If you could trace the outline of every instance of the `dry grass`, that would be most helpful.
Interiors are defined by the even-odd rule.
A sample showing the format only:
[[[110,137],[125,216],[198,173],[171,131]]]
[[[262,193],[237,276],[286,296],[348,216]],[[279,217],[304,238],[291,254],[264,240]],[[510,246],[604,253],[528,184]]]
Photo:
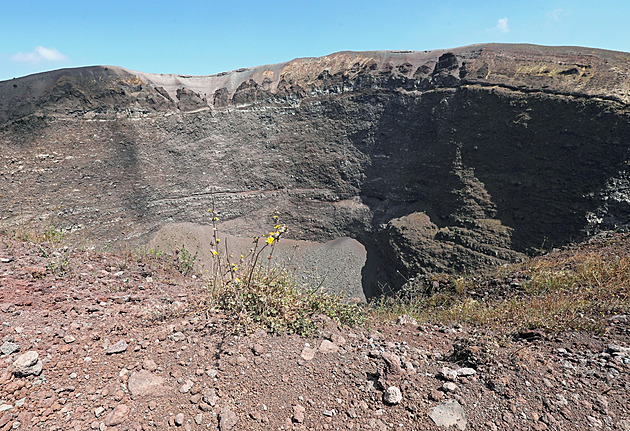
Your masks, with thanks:
[[[577,329],[597,333],[605,331],[608,318],[618,314],[628,314],[630,310],[630,236],[626,234],[616,234],[604,240],[595,241],[590,244],[534,258],[522,263],[506,266],[482,276],[451,277],[449,288],[429,296],[407,292],[395,298],[382,299],[373,307],[375,314],[383,318],[390,318],[402,314],[413,315],[418,321],[442,324],[465,323],[505,331],[536,328],[554,331]],[[491,286],[503,283],[503,287],[488,296],[483,296],[473,292],[482,292]],[[515,288],[504,281],[511,279],[522,280]]]
[[[353,325],[365,322],[365,312],[355,304],[346,303],[341,295],[310,289],[306,286],[298,285],[295,275],[284,268],[273,263],[272,259],[276,246],[288,229],[287,225],[278,222],[277,215],[273,216],[275,225],[269,233],[253,238],[252,247],[248,252],[239,256],[232,255],[226,243],[224,250],[220,247],[223,243],[219,239],[216,214],[213,207],[208,211],[213,229],[212,271],[207,282],[207,295],[201,309],[213,309],[223,311],[238,332],[249,332],[258,328],[277,333],[285,332],[294,333],[305,336],[313,335],[316,331],[315,317],[320,314],[326,315],[341,324]]]

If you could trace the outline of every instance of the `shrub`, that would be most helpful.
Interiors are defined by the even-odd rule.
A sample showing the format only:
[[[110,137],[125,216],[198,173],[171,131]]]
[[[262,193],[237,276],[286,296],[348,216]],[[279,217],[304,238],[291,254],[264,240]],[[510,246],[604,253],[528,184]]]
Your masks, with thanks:
[[[254,238],[251,249],[237,258],[229,254],[227,243],[222,251],[217,225],[218,218],[214,209],[210,209],[214,246],[211,251],[212,257],[212,272],[208,285],[207,305],[223,310],[239,331],[249,331],[259,326],[271,332],[288,332],[306,336],[314,334],[316,326],[312,318],[320,314],[324,314],[342,324],[360,324],[366,321],[365,314],[358,305],[345,302],[342,296],[298,285],[293,274],[273,262],[273,255],[276,247],[282,237],[288,230],[288,226],[277,222],[277,215],[273,217],[276,223],[273,229],[266,234]]]

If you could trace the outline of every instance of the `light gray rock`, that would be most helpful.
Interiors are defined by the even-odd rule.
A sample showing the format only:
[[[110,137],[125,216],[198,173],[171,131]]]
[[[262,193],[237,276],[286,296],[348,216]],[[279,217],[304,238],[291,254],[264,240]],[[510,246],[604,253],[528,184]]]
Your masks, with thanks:
[[[42,370],[42,365],[39,359],[39,354],[35,351],[29,351],[19,356],[13,363],[13,374],[19,377],[25,377],[31,375],[37,375],[41,374]]]
[[[11,411],[9,410],[13,409],[13,405],[9,404],[0,404],[0,413],[6,412],[7,411]]]
[[[339,348],[336,344],[329,340],[323,340],[320,345],[319,347],[319,351],[324,354],[331,353],[337,353],[339,349]]]
[[[297,423],[303,423],[305,418],[305,409],[303,406],[299,405],[294,405],[293,408],[293,421]]]
[[[145,359],[143,362],[142,367],[146,370],[150,372],[151,372],[155,371],[158,367],[154,360],[149,359]]]
[[[104,422],[106,426],[115,426],[119,425],[124,422],[130,412],[130,408],[125,404],[119,404],[108,414]]]
[[[175,416],[174,421],[175,425],[178,426],[182,426],[184,423],[185,417],[183,413],[179,413]]]
[[[176,342],[180,342],[186,339],[186,336],[181,332],[176,332],[172,334],[167,337],[172,341]]]
[[[170,388],[165,385],[165,379],[146,370],[142,370],[131,375],[128,381],[127,385],[132,397],[157,396],[164,395]]]
[[[609,344],[607,347],[608,352],[614,355],[616,354],[622,356],[630,356],[630,349],[629,347],[625,347],[615,344]]]
[[[3,355],[9,355],[13,353],[17,352],[20,350],[20,346],[17,344],[9,341],[5,341],[0,348],[0,353]]]
[[[477,373],[475,369],[467,367],[463,367],[465,368],[459,368],[455,371],[458,377],[468,377],[476,374]]]
[[[219,429],[222,431],[227,431],[231,430],[235,426],[238,421],[238,417],[229,407],[225,407],[220,411],[219,418]]]
[[[395,386],[390,386],[383,394],[383,401],[387,404],[394,405],[400,403],[402,400],[402,394],[399,388]]]
[[[439,377],[445,380],[450,381],[456,381],[458,376],[457,372],[447,367],[443,367],[440,371],[439,373]]]
[[[316,349],[308,347],[304,347],[301,353],[301,358],[306,361],[309,361],[313,359],[316,353]]]
[[[205,403],[211,406],[215,406],[215,405],[218,400],[215,389],[211,388],[209,388],[204,391],[203,396],[202,398]]]
[[[188,379],[179,389],[180,392],[186,394],[184,393],[188,393],[191,390],[194,385],[195,384],[191,381],[193,380]]]
[[[445,382],[442,386],[442,390],[445,392],[455,392],[458,390],[458,386],[453,382]]]
[[[108,355],[120,353],[127,351],[128,345],[125,340],[119,340],[119,341],[112,345],[107,348],[105,352]]]
[[[446,427],[455,426],[463,431],[467,425],[467,421],[465,413],[461,405],[455,400],[448,400],[441,403],[431,409],[429,415],[436,425],[442,427]]]

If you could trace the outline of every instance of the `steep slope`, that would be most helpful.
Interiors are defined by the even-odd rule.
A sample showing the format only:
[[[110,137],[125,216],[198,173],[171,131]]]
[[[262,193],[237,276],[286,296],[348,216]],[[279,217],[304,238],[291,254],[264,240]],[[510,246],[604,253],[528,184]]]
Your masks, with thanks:
[[[331,281],[332,287],[348,289],[356,297],[398,287],[419,273],[460,270],[517,259],[525,253],[574,241],[595,230],[627,227],[630,213],[629,150],[630,54],[582,48],[487,44],[440,51],[414,52],[347,52],[201,77],[147,74],[110,66],[62,70],[0,82],[1,223],[20,227],[34,219],[57,222],[98,244],[113,241],[136,244],[194,243],[195,224],[207,224],[207,210],[213,203],[221,215],[223,232],[242,237],[259,234],[271,224],[274,211],[290,226],[294,239],[322,242],[351,237],[367,249],[367,264],[360,247],[349,246],[344,253],[352,255],[349,271],[362,272],[363,286]],[[337,258],[328,260],[325,246],[305,259],[321,269],[342,266]]]

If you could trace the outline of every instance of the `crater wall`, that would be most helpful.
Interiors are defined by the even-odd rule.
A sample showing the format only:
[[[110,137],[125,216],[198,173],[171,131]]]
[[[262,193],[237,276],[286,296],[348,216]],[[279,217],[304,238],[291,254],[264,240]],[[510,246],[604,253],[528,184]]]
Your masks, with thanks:
[[[364,276],[348,289],[347,277],[329,286],[369,298],[383,291],[395,290],[410,279],[429,272],[462,271],[511,261],[533,252],[579,240],[598,230],[627,228],[630,214],[629,152],[629,54],[589,49],[489,44],[439,51],[342,53],[202,77],[150,74],[103,66],[55,71],[0,83],[0,223],[13,228],[38,223],[59,223],[83,241],[126,247],[143,246],[171,226],[207,226],[207,209],[215,202],[225,234],[246,238],[268,230],[275,211],[291,228],[292,239],[323,244],[348,237],[361,243],[352,267]],[[326,256],[326,247],[304,247],[316,250]]]

